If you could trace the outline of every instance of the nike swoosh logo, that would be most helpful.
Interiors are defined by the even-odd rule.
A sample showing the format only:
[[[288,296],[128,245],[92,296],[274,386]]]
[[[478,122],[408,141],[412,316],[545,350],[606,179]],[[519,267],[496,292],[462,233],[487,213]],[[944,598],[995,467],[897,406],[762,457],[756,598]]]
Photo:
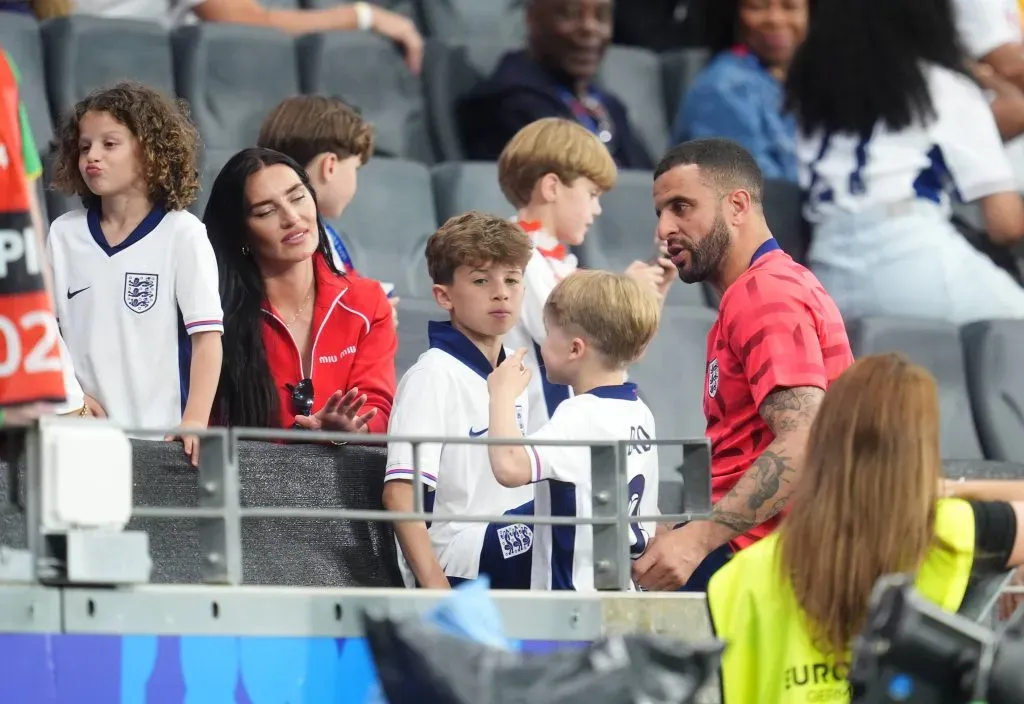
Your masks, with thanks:
[[[487,432],[489,428],[485,428],[481,430],[477,431],[473,430],[471,426],[469,433],[469,437],[474,438],[479,437],[483,435]]]
[[[73,292],[69,287],[67,293],[67,299],[70,300],[81,293],[89,289],[91,287],[86,287]]]

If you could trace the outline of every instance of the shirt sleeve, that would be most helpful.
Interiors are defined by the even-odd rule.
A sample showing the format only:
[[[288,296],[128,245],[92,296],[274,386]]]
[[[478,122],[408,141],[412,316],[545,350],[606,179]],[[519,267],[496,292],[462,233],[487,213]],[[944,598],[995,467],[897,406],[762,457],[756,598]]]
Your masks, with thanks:
[[[1014,511],[1010,503],[997,501],[969,501],[975,520],[975,556],[972,573],[989,573],[1005,570],[1016,539],[1017,525]]]
[[[555,283],[547,264],[541,257],[532,256],[524,272],[524,283],[525,289],[521,309],[520,322],[535,343],[542,344],[546,337],[546,331],[543,321],[543,310],[547,299],[554,287]]]
[[[1000,46],[1007,44],[1019,44],[1021,40],[1021,29],[1019,25],[1019,15],[1015,10],[1016,0],[1011,5],[1009,0],[954,0],[956,27],[968,55],[975,60],[979,60]]]
[[[58,348],[65,387],[66,401],[54,409],[55,414],[68,414],[80,410],[85,403],[84,392],[76,377],[70,353],[66,346],[62,335],[58,334]]]
[[[369,325],[357,348],[348,379],[348,389],[355,388],[368,397],[364,408],[376,408],[377,412],[367,425],[370,433],[381,434],[386,432],[394,401],[396,388],[395,373],[395,358],[398,342],[391,314],[391,307],[378,283],[366,280],[374,295],[373,311],[368,315]]]
[[[799,294],[797,283],[789,285],[768,273],[741,283],[740,296],[730,295],[723,302],[721,314],[731,350],[742,365],[755,406],[759,408],[766,397],[778,388],[814,387],[827,389],[828,381],[814,315]]]
[[[532,471],[532,481],[554,480],[574,484],[580,483],[590,478],[590,449],[586,446],[531,445],[526,448],[530,456]],[[549,422],[527,437],[531,440],[566,440],[583,439],[577,429],[577,423],[573,422],[573,403],[563,402],[556,410]]]
[[[1017,191],[1016,179],[989,105],[980,88],[967,77],[945,69],[932,66],[929,76],[930,89],[936,117],[930,128],[930,133],[960,197],[965,202],[971,202],[991,194]]]
[[[210,331],[223,333],[223,316],[219,291],[218,269],[215,255],[204,225],[197,219],[190,219],[178,233],[175,291],[177,302],[188,335]]]
[[[388,434],[392,436],[447,436],[451,431],[446,427],[447,411],[447,385],[441,376],[426,369],[412,369],[402,380],[387,428]],[[415,450],[409,442],[392,442],[388,444],[385,481],[398,480],[413,481],[415,463],[420,467],[423,484],[430,488],[435,488],[440,471],[440,460],[443,447],[442,443],[422,443]]]

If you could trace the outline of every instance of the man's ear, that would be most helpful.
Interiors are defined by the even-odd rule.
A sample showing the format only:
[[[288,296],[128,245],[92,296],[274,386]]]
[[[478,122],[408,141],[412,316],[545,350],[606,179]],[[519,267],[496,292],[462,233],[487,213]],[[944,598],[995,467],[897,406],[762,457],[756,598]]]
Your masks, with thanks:
[[[728,219],[732,225],[737,226],[750,217],[753,211],[755,206],[749,191],[745,189],[737,189],[730,193],[726,200],[729,217]]]
[[[449,312],[454,308],[448,291],[448,286],[439,284],[434,284],[432,287],[432,294],[437,304],[443,309]]]

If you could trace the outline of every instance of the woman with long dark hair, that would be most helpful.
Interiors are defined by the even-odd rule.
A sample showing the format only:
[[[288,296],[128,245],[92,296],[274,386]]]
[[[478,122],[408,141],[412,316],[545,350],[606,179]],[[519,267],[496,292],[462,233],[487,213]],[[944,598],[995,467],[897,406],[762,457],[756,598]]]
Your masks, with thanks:
[[[773,535],[740,552],[709,581],[708,598],[715,634],[729,643],[722,661],[723,704],[767,702],[849,701],[847,677],[851,641],[865,626],[870,594],[877,580],[886,574],[910,573],[921,596],[947,611],[956,612],[962,605],[970,578],[1024,563],[1024,533],[1020,529],[1024,511],[1024,482],[943,482],[940,454],[938,389],[929,372],[898,354],[884,354],[858,360],[828,389],[811,429],[804,466],[783,524]]]
[[[958,37],[949,0],[821,0],[809,33],[790,67],[787,85],[788,104],[799,122],[797,152],[807,199],[805,214],[814,226],[809,256],[811,267],[847,317],[883,314],[933,318],[963,323],[981,319],[1024,316],[1024,289],[964,239],[949,221],[951,197],[979,204],[989,238],[997,245],[1012,245],[1024,235],[1024,207],[988,101],[971,76]]]
[[[306,171],[286,155],[263,148],[248,148],[231,157],[214,182],[203,219],[218,259],[224,315],[224,363],[213,410],[213,423],[233,426],[301,428],[380,433],[386,430],[395,390],[394,356],[398,344],[387,299],[377,281],[340,274],[333,262],[329,242]]]

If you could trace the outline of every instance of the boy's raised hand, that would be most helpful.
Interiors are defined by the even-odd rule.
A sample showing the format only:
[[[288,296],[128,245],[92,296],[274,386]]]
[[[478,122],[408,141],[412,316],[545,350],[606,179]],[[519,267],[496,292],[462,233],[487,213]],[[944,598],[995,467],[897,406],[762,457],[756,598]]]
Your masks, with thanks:
[[[525,391],[529,383],[531,376],[530,370],[524,366],[523,360],[527,352],[527,348],[520,348],[502,362],[488,377],[488,390],[492,399],[499,396],[513,400]]]

